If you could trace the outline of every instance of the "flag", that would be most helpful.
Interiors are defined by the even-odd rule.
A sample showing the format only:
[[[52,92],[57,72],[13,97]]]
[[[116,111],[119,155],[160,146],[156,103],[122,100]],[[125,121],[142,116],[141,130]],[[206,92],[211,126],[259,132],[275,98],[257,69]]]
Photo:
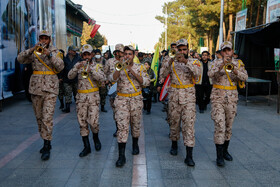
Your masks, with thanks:
[[[155,80],[154,84],[156,87],[156,83],[158,79],[158,75],[159,61],[159,44],[157,44],[157,47],[155,52],[153,58],[151,66],[151,68],[154,72],[156,76],[156,82]]]
[[[137,56],[135,54],[133,61],[134,63],[139,64],[140,64],[140,62]]]
[[[101,25],[95,24],[92,31],[90,35],[91,38],[95,38],[94,37],[98,30],[100,26]]]

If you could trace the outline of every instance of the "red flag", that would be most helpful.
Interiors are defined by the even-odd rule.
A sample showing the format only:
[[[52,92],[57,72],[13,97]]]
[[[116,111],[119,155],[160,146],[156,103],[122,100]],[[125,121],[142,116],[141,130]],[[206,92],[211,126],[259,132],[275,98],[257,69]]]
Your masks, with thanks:
[[[92,31],[90,35],[91,38],[95,38],[94,37],[100,26],[101,25],[95,24]]]

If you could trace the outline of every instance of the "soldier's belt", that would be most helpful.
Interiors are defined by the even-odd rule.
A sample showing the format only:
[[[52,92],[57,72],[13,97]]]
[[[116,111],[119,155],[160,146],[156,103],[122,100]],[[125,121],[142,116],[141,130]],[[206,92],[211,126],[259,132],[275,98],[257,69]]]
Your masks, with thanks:
[[[171,84],[171,87],[181,89],[192,87],[194,86],[194,84],[182,85]]]
[[[142,94],[142,91],[141,91],[134,93],[130,94],[122,93],[118,92],[117,95],[125,97],[134,97]]]
[[[215,85],[214,83],[213,88],[228,90],[236,90],[237,88],[237,86],[229,86]]]
[[[56,74],[52,71],[33,71],[33,74],[46,75],[54,75]]]
[[[93,89],[83,90],[77,90],[78,93],[90,93],[95,92],[99,90],[99,88],[91,88]]]

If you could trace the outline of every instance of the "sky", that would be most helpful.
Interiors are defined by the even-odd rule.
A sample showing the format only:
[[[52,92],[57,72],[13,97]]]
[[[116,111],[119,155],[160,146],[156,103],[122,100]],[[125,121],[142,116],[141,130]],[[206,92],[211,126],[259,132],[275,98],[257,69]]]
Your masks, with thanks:
[[[133,43],[137,44],[139,51],[148,52],[154,51],[154,46],[158,41],[162,32],[164,31],[164,25],[154,18],[158,15],[163,17],[164,15],[162,12],[162,7],[167,0],[117,0],[99,0],[95,1],[91,0],[72,0],[75,4],[79,4],[83,5],[82,9],[86,12],[88,16],[96,20],[96,24],[102,25],[99,29],[100,34],[104,35],[108,40],[108,45],[115,45],[119,43],[126,45]]]

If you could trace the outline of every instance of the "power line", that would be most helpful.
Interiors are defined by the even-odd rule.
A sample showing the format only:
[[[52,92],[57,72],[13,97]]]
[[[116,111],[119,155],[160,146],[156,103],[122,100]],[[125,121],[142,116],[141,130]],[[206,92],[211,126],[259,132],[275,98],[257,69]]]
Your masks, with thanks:
[[[96,12],[101,14],[113,16],[125,16],[125,17],[129,16],[133,17],[134,16],[140,16],[150,14],[155,12],[155,10],[148,11],[148,12],[133,14],[125,14],[127,15],[123,14],[111,14],[107,12],[103,12],[98,10],[95,10],[91,8],[85,7],[85,9]]]

